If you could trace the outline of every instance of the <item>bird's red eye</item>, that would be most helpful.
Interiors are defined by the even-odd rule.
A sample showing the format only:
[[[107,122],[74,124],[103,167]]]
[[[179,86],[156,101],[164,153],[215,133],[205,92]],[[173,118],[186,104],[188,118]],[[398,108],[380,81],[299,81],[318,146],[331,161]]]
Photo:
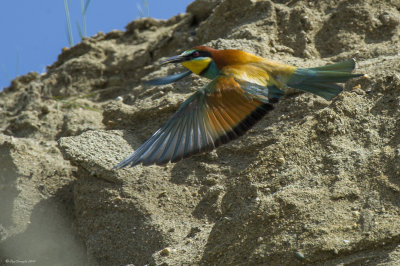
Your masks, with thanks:
[[[193,58],[194,57],[197,57],[201,54],[197,51],[193,52],[195,53],[192,53]]]

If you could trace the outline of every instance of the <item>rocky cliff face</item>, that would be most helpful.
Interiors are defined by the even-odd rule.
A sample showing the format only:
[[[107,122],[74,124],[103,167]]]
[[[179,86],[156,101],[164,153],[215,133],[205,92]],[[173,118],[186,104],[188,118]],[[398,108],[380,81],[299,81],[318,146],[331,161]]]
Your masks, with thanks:
[[[99,265],[152,264],[175,265],[187,264],[218,265],[258,264],[373,265],[400,264],[400,6],[396,1],[303,1],[197,0],[188,7],[188,13],[163,21],[148,18],[134,21],[123,31],[98,34],[63,52],[44,76],[31,73],[17,78],[0,95],[0,260],[34,260],[40,265]],[[113,166],[145,141],[177,108],[179,104],[206,81],[196,77],[188,78],[174,84],[148,88],[141,85],[143,80],[174,73],[176,66],[159,66],[152,64],[162,57],[173,55],[201,43],[217,48],[236,48],[279,61],[303,67],[320,65],[353,57],[358,61],[357,72],[369,74],[370,79],[357,79],[347,83],[345,91],[330,102],[309,94],[286,95],[267,116],[243,137],[212,152],[167,165],[111,170]]]

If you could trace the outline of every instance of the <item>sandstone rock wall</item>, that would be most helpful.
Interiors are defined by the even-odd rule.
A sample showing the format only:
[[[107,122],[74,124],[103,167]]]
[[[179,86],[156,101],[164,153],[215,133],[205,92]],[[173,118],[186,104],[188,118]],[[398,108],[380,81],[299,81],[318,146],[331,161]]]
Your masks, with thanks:
[[[187,264],[214,265],[339,265],[400,265],[400,4],[395,1],[344,1],[303,1],[197,0],[188,7],[188,13],[163,21],[148,18],[134,21],[123,31],[100,33],[63,52],[44,76],[31,73],[17,78],[0,95],[0,262],[9,259],[33,259],[40,265],[115,265],[136,264],[178,265]],[[144,142],[177,108],[181,102],[206,81],[197,77],[187,78],[174,84],[148,88],[141,85],[143,80],[177,72],[175,65],[159,66],[154,63],[162,57],[174,55],[199,43],[219,48],[237,48],[279,61],[304,67],[315,66],[354,57],[358,60],[357,72],[369,74],[370,79],[358,79],[348,82],[344,92],[330,102],[309,94],[296,93],[285,96],[267,116],[243,137],[212,152],[167,165],[111,170],[114,165]]]

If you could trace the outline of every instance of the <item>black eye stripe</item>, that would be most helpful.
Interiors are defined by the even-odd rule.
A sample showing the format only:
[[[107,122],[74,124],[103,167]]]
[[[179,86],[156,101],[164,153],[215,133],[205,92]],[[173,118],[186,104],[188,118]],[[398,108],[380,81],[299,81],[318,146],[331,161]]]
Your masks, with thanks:
[[[211,54],[209,52],[203,51],[195,51],[189,55],[191,58],[204,57],[211,57]]]

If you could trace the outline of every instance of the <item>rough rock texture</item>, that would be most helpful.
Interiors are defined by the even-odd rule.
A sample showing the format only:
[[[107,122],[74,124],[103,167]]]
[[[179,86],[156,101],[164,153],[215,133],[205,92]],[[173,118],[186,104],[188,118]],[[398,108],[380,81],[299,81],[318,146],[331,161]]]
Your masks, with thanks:
[[[143,264],[172,265],[192,264],[209,265],[396,265],[400,263],[400,3],[396,1],[343,1],[302,1],[199,0],[188,7],[188,13],[163,21],[148,18],[134,21],[123,31],[115,31],[86,39],[71,49],[66,49],[43,76],[32,73],[17,78],[0,95],[0,263],[12,260],[34,260],[39,265],[108,265]],[[145,141],[176,109],[181,102],[206,81],[197,77],[187,78],[175,84],[148,88],[140,85],[143,80],[176,72],[176,66],[159,66],[154,63],[162,57],[176,54],[199,43],[219,48],[237,48],[276,60],[300,66],[315,66],[352,57],[358,60],[357,72],[369,74],[370,79],[356,79],[347,83],[344,92],[330,102],[309,94],[296,93],[285,96],[267,116],[243,137],[210,153],[192,157],[175,164],[112,170],[113,166]]]

